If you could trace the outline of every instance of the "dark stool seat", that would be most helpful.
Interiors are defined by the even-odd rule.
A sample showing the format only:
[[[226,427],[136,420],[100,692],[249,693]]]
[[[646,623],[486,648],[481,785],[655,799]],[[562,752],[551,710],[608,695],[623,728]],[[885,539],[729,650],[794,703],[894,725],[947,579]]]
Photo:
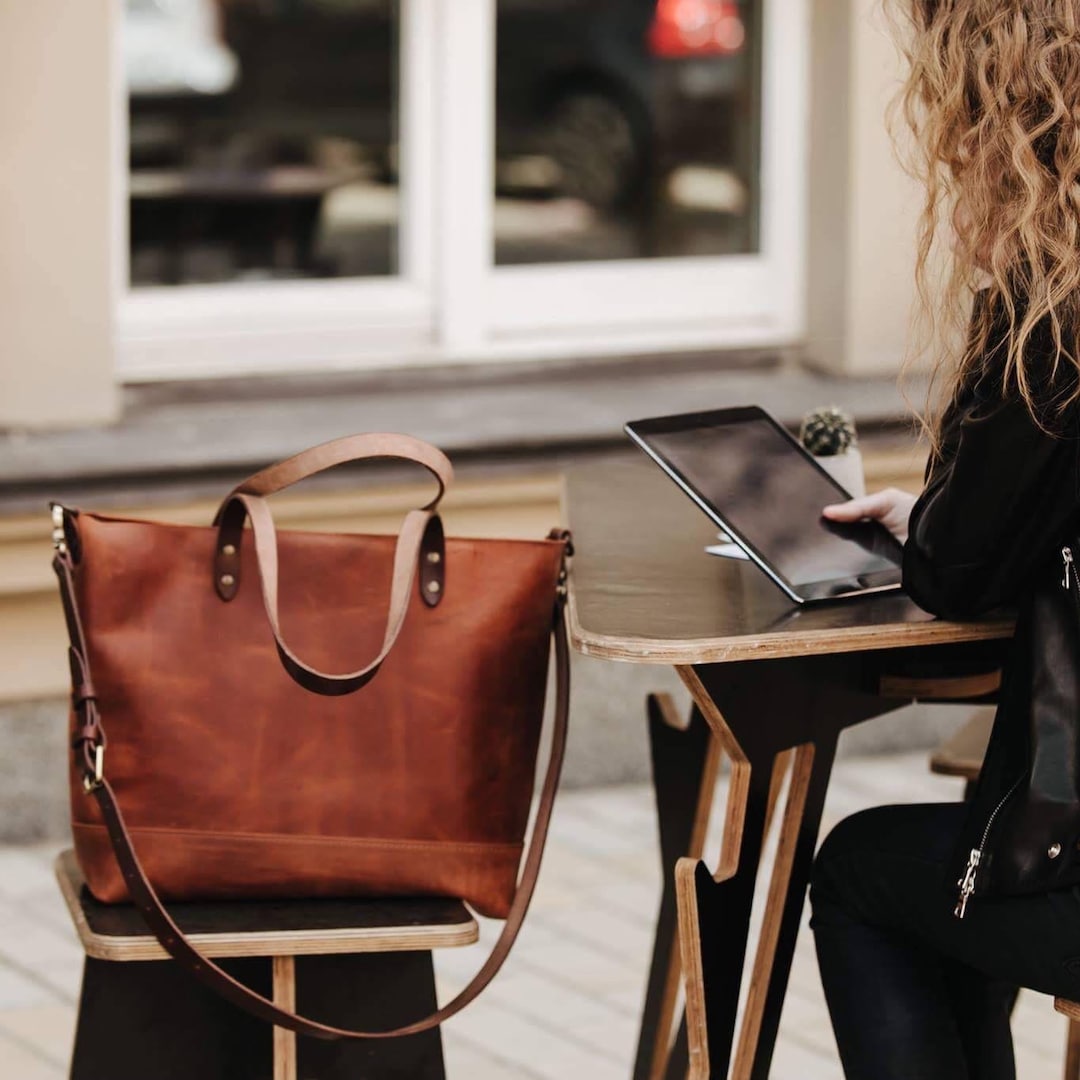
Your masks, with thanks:
[[[102,905],[88,893],[73,852],[67,850],[56,859],[56,876],[86,955],[71,1075],[72,1080],[141,1080],[150,1075],[160,1080],[266,1080],[296,1080],[299,1060],[304,1080],[344,1080],[355,1077],[403,1077],[444,1080],[442,1048],[438,1030],[401,1039],[331,1042],[303,1039],[275,1027],[272,1041],[267,1026],[217,997],[169,960],[132,905]],[[339,1026],[377,1029],[397,1026],[432,1012],[436,1001],[431,950],[472,944],[478,937],[477,923],[461,901],[419,898],[399,900],[312,900],[174,904],[170,909],[179,926],[200,948],[254,988],[273,997],[278,1004]]]
[[[930,770],[936,774],[962,778],[972,784],[978,778],[989,740],[994,717],[993,709],[983,709],[975,713],[969,721],[935,751],[930,760]]]

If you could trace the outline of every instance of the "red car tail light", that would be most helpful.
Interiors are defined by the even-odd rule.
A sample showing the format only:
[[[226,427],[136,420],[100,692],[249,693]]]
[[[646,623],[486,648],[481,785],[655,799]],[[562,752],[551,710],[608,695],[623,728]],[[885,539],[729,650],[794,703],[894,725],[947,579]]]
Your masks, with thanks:
[[[738,52],[746,41],[746,31],[736,0],[658,0],[655,16],[649,34],[649,44],[652,55],[663,58],[727,55]]]

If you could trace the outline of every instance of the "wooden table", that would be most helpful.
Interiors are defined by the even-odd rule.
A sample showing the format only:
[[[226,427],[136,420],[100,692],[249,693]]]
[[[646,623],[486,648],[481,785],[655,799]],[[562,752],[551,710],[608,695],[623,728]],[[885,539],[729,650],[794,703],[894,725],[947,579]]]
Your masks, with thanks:
[[[240,268],[316,273],[315,238],[324,200],[331,192],[362,175],[356,170],[332,170],[306,166],[275,166],[257,170],[235,168],[141,169],[133,171],[129,179],[130,229],[134,251],[159,248],[166,252],[165,283],[178,284],[183,278],[182,260],[185,250],[200,244],[225,244],[231,248]]]
[[[963,625],[936,621],[899,593],[800,608],[793,605],[753,564],[705,555],[704,545],[715,542],[716,528],[654,465],[644,459],[578,471],[567,478],[566,512],[576,542],[567,608],[573,642],[583,654],[624,662],[673,665],[694,699],[689,723],[674,714],[669,699],[651,695],[648,709],[664,886],[634,1074],[635,1080],[694,1077],[767,1078],[838,737],[844,728],[899,708],[915,699],[988,701],[994,693],[1013,621],[1000,617]],[[773,810],[787,775],[791,775],[766,900],[765,918],[738,1032],[736,1026],[756,881]],[[722,758],[727,757],[731,771],[723,844],[714,873],[698,863]],[[675,1005],[681,970],[685,972],[687,1011],[676,1032]],[[682,963],[676,946],[676,926],[681,922]]]

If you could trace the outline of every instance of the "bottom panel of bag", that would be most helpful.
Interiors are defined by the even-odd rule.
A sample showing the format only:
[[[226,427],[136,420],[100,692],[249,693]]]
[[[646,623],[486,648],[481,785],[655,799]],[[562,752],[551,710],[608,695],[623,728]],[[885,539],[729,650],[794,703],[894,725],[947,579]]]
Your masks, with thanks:
[[[440,896],[463,899],[481,915],[505,919],[515,892],[522,845],[440,841],[227,833],[135,827],[129,829],[134,847],[147,875],[164,901],[175,901]],[[75,850],[91,894],[102,903],[121,903],[130,900],[104,826],[73,823]]]

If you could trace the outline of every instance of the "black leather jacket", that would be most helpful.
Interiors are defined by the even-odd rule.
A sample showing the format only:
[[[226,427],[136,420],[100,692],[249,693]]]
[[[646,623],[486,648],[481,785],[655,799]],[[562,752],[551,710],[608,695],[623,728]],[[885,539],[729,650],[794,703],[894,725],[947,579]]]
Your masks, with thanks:
[[[904,552],[903,577],[906,591],[923,609],[947,619],[963,620],[1003,607],[1018,610],[1017,632],[1009,652],[994,730],[951,885],[968,875],[973,894],[1042,891],[1080,882],[1080,579],[1066,573],[1066,561],[1073,553],[1080,565],[1080,405],[1057,415],[1052,405],[1075,384],[1075,371],[1065,362],[1052,372],[1056,351],[1047,331],[1035,337],[1030,350],[1039,422],[1016,392],[1003,387],[1001,351],[988,353],[981,369],[958,394],[942,421],[941,448],[928,465],[925,489],[914,507]]]

